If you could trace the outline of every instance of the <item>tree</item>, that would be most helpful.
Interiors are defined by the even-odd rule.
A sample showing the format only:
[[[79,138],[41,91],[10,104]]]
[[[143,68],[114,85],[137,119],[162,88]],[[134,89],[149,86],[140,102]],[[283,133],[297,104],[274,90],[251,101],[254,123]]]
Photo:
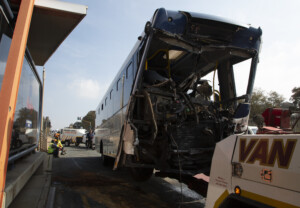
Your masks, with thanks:
[[[17,111],[16,112],[16,117],[14,122],[14,126],[19,128],[21,131],[25,131],[25,128],[37,128],[38,124],[38,113],[37,111],[33,109],[29,109],[25,107],[23,108],[22,108]],[[29,125],[31,126],[26,126]]]
[[[274,91],[267,93],[267,96],[264,91],[260,89],[254,89],[253,94],[252,92],[251,105],[250,118],[249,122],[252,126],[254,124],[253,121],[254,117],[263,113],[265,109],[270,108],[279,108],[285,99],[283,96]]]
[[[300,106],[300,87],[295,87],[292,89],[292,93],[293,93],[290,99],[290,101],[292,101],[294,105],[294,106],[299,108]]]
[[[91,129],[89,128],[95,129],[95,123],[96,115],[95,111],[89,111],[82,119],[82,125],[84,129]]]
[[[255,89],[252,94],[251,103],[250,119],[250,123],[252,122],[254,117],[259,114],[260,114],[267,108],[266,103],[267,105],[267,96],[265,95],[263,90],[259,89]]]
[[[268,102],[271,107],[276,108],[276,107],[279,108],[284,100],[286,99],[281,95],[274,91],[272,91],[269,93],[269,97],[267,99]]]
[[[82,123],[77,121],[77,122],[74,123],[72,127],[69,128],[79,129],[84,128],[82,124]]]

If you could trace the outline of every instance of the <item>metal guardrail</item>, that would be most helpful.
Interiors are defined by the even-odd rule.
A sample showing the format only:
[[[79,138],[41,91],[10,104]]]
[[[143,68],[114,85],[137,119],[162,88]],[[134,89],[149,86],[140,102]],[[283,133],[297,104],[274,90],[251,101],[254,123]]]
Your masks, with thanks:
[[[8,164],[10,164],[14,162],[16,160],[28,154],[34,150],[39,146],[37,145],[35,145],[21,152],[9,157],[8,160]]]

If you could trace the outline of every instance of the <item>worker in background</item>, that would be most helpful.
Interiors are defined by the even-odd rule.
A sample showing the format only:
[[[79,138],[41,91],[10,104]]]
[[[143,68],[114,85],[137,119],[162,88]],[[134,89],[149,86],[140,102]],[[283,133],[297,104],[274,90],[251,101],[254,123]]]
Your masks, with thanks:
[[[87,148],[91,148],[92,149],[93,148],[92,144],[94,135],[93,131],[90,129],[89,133],[86,135],[87,139],[87,145],[88,143]]]
[[[59,132],[55,133],[54,137],[56,138],[54,139],[60,139],[60,132],[58,131]]]
[[[53,141],[49,144],[48,149],[48,154],[54,154],[52,155],[56,158],[58,158],[58,155],[59,149],[57,145],[58,145],[58,140],[56,139],[55,138],[53,143]]]
[[[61,152],[61,155],[67,154],[66,153],[60,139],[56,140],[58,141],[57,144],[57,146]]]

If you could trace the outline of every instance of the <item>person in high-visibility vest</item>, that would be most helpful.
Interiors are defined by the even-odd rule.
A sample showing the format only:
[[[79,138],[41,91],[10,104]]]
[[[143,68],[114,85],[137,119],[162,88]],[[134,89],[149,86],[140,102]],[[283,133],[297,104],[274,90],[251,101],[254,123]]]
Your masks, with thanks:
[[[48,152],[49,154],[53,154],[54,157],[58,157],[58,153],[59,149],[57,145],[57,143],[58,143],[56,139],[55,138],[54,142],[51,142],[48,147]]]
[[[58,139],[57,147],[58,147],[60,151],[61,149],[61,155],[67,154],[66,153],[63,146],[61,142],[62,141]]]

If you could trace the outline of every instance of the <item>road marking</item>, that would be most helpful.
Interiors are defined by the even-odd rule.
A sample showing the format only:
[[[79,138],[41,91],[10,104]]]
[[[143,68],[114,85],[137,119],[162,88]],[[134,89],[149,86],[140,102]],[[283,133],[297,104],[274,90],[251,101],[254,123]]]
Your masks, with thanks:
[[[72,158],[72,160],[77,167],[81,169],[82,169],[80,165]]]

